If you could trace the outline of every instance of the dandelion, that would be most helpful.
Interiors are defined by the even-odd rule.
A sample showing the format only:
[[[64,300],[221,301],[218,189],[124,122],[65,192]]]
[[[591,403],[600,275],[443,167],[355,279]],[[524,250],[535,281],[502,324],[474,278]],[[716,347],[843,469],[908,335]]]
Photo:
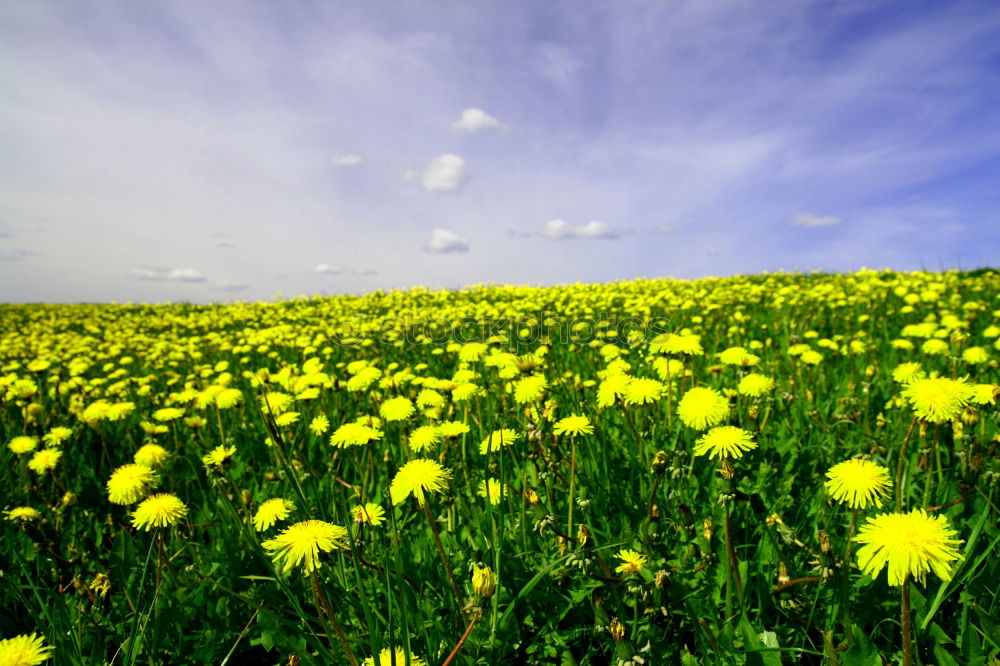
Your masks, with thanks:
[[[365,504],[356,506],[351,509],[353,519],[356,524],[376,527],[385,522],[385,511],[378,503],[369,502]]]
[[[774,389],[775,383],[773,379],[767,376],[757,373],[749,373],[741,379],[737,387],[737,393],[750,397],[759,397],[768,393]]]
[[[469,432],[470,430],[468,425],[459,421],[449,421],[438,424],[437,431],[445,438],[450,438],[457,437]]]
[[[383,433],[375,428],[370,426],[359,423],[349,423],[341,426],[330,436],[330,444],[341,449],[347,446],[358,446],[366,444],[373,440],[381,439]]]
[[[18,521],[23,523],[32,520],[37,520],[41,518],[42,514],[32,507],[23,506],[21,507],[16,507],[5,512],[7,520],[13,522]]]
[[[513,430],[504,428],[494,431],[481,442],[480,447],[480,454],[485,454],[498,451],[503,447],[507,447],[520,438],[520,435]]]
[[[411,400],[405,397],[396,397],[385,401],[380,407],[380,414],[383,419],[388,422],[405,420],[415,413],[415,407]]]
[[[425,425],[419,427],[410,434],[408,440],[410,449],[416,452],[423,452],[441,441],[442,435],[436,426],[430,425]]]
[[[35,453],[28,463],[28,467],[33,471],[40,475],[44,476],[46,472],[54,468],[60,460],[63,454],[60,449],[52,448],[45,448]]]
[[[720,426],[711,429],[704,435],[698,439],[694,451],[695,455],[709,454],[710,458],[741,458],[744,452],[756,448],[756,443],[753,442],[751,433],[735,426]]]
[[[133,514],[132,525],[137,528],[148,531],[155,527],[165,527],[177,524],[187,513],[187,507],[176,495],[165,493],[159,493],[148,497],[139,504]]]
[[[559,420],[554,426],[553,430],[554,434],[559,435],[568,434],[574,436],[582,434],[591,434],[595,431],[590,421],[586,416],[572,415]]]
[[[533,375],[517,381],[514,388],[514,395],[515,401],[519,404],[523,404],[537,400],[541,398],[547,386],[547,379],[542,375]]]
[[[314,435],[321,436],[329,429],[330,425],[329,419],[324,415],[319,415],[312,419],[309,425],[309,429]]]
[[[274,565],[282,565],[282,571],[286,572],[301,564],[306,574],[312,573],[318,566],[318,557],[320,552],[327,552],[337,549],[347,549],[346,539],[348,535],[347,530],[343,527],[318,520],[307,520],[288,527],[276,537],[261,544],[264,549],[270,552]]]
[[[232,388],[228,388],[216,394],[215,401],[216,406],[220,409],[229,409],[239,404],[243,399],[243,393],[238,389]]]
[[[153,468],[159,466],[169,458],[170,454],[165,448],[157,444],[150,443],[144,445],[137,450],[133,457],[136,464],[149,468]]]
[[[869,518],[854,541],[864,544],[857,552],[858,564],[864,573],[875,579],[888,563],[888,583],[892,586],[900,586],[908,576],[923,582],[928,571],[932,571],[943,580],[950,580],[953,563],[961,557],[956,547],[963,542],[954,538],[958,533],[951,529],[945,516],[931,517],[920,508],[907,513],[889,513]]]
[[[663,395],[665,388],[663,384],[656,380],[648,378],[633,378],[626,387],[624,395],[624,402],[628,405],[637,405],[650,404],[656,401]]]
[[[728,348],[717,355],[720,361],[726,365],[735,365],[745,367],[754,366],[760,361],[759,357],[749,352],[743,347],[737,346]]]
[[[973,396],[973,389],[965,381],[938,377],[940,378],[919,379],[907,385],[903,392],[903,396],[908,400],[915,413],[920,419],[933,423],[943,423],[958,418],[968,402]]]
[[[997,397],[1000,397],[1000,386],[993,384],[976,384],[973,387],[970,397],[970,401],[978,405],[990,405],[995,404]]]
[[[647,563],[647,558],[637,551],[629,549],[621,549],[615,557],[623,561],[615,570],[618,574],[629,575],[633,573],[640,574]]]
[[[987,362],[989,359],[989,353],[984,347],[978,346],[972,346],[974,347],[969,347],[962,352],[962,360],[969,364],[979,364]]]
[[[920,363],[914,362],[906,362],[898,365],[893,369],[892,374],[893,380],[900,384],[907,385],[917,380],[926,378],[926,374],[922,369]]]
[[[107,488],[109,495],[109,499],[112,503],[126,505],[134,503],[146,495],[150,487],[154,486],[157,481],[156,475],[150,468],[136,464],[128,464],[115,469],[107,483]]]
[[[39,636],[35,633],[28,635],[19,635],[12,638],[0,640],[0,666],[33,666],[51,658],[52,647],[44,645],[44,636]]]
[[[275,417],[275,424],[279,427],[286,427],[292,425],[298,421],[300,416],[298,412],[287,411],[280,414]]]
[[[408,462],[397,472],[390,485],[390,496],[393,504],[397,505],[405,500],[411,493],[422,507],[425,502],[424,491],[442,492],[445,488],[452,472],[434,460],[417,458]]]
[[[845,502],[853,509],[865,509],[870,504],[881,507],[881,498],[886,496],[891,484],[888,469],[870,461],[861,459],[852,459],[837,464],[825,474],[829,480],[824,483],[833,498],[840,502]]]
[[[824,356],[818,351],[810,349],[803,352],[800,356],[800,360],[807,365],[817,365],[824,360]]]
[[[184,410],[179,408],[168,407],[156,410],[153,414],[153,419],[162,422],[169,422],[180,418],[184,415]]]
[[[8,449],[18,455],[30,452],[37,448],[38,442],[34,437],[21,435],[23,436],[14,436],[8,443]]]
[[[700,336],[693,334],[682,335],[676,334],[666,333],[657,336],[650,341],[650,350],[654,353],[677,354],[692,356],[704,354],[703,349],[700,343]]]
[[[364,660],[363,666],[391,666],[394,664],[397,666],[404,666],[407,662],[408,657],[410,666],[427,666],[426,662],[416,655],[408,654],[404,648],[399,647],[393,648],[383,648],[379,654],[377,663],[375,657],[369,657]]]
[[[624,396],[630,383],[632,378],[626,375],[618,374],[604,378],[598,388],[598,395],[597,402],[599,407],[608,407],[614,404],[617,399]]]
[[[271,498],[261,503],[254,515],[252,519],[254,527],[257,531],[265,531],[271,528],[274,524],[280,520],[285,520],[295,508],[295,505],[290,501],[280,498]]]
[[[236,451],[236,447],[232,446],[228,447],[221,445],[216,447],[209,453],[202,457],[202,462],[206,467],[210,467],[214,466],[219,467],[223,465]]]
[[[483,598],[488,598],[494,593],[497,582],[496,574],[487,566],[474,565],[471,582],[473,589],[477,595]]]
[[[42,438],[46,445],[51,446],[56,446],[60,445],[68,439],[73,434],[73,430],[67,427],[57,426],[50,429]]]
[[[677,412],[683,423],[689,427],[698,430],[704,430],[720,423],[729,415],[729,404],[727,398],[714,389],[703,387],[696,387],[687,391],[678,404]]]
[[[458,385],[453,389],[451,394],[454,402],[464,402],[480,394],[482,391],[480,387],[473,383],[467,382]]]

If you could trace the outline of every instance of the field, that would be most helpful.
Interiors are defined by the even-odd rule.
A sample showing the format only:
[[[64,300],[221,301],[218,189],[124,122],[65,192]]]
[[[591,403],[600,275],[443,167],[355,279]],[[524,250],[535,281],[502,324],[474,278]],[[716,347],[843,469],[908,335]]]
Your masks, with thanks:
[[[1000,273],[862,272],[844,275],[775,274],[695,281],[651,280],[544,288],[485,286],[445,292],[426,289],[231,305],[8,305],[0,308],[2,474],[0,664],[32,663],[30,654],[61,664],[793,664],[996,664],[1000,651],[998,437]]]

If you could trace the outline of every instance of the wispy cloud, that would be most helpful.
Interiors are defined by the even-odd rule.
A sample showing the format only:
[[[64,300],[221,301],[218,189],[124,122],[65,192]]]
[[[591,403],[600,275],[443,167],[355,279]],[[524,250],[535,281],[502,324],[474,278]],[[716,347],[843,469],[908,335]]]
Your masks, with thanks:
[[[808,227],[823,227],[837,225],[843,221],[840,217],[829,215],[818,215],[806,212],[797,212],[792,215],[790,222],[793,226]]]
[[[309,271],[314,274],[325,276],[333,276],[342,274],[345,270],[337,266],[325,263],[318,264]]]
[[[206,277],[199,271],[192,268],[171,268],[160,266],[140,266],[129,271],[128,276],[133,279],[143,281],[164,281],[187,282],[206,282]]]
[[[463,253],[468,252],[470,248],[470,244],[469,240],[449,230],[441,228],[435,228],[432,232],[430,241],[427,246],[428,251],[434,253]]]
[[[22,261],[38,253],[31,250],[21,249],[0,249],[0,261],[6,261],[13,262]]]
[[[539,234],[545,237],[554,240],[579,239],[615,239],[623,236],[624,232],[612,229],[607,223],[600,221],[593,221],[580,225],[574,225],[562,219],[553,219],[546,223]]]
[[[350,167],[359,165],[363,162],[363,158],[361,156],[354,154],[345,154],[341,155],[337,155],[332,158],[332,162],[335,166],[346,167]]]

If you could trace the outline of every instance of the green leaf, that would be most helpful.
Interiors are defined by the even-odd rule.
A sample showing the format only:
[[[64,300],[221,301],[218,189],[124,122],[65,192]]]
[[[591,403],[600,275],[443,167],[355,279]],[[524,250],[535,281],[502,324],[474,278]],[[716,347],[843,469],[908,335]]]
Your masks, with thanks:
[[[882,661],[875,646],[872,644],[867,634],[855,624],[853,627],[854,644],[845,651],[844,656],[845,663],[852,664],[858,666],[882,666]]]
[[[747,654],[747,664],[753,666],[778,666],[782,663],[781,654],[777,647],[772,648],[765,645],[759,637],[757,632],[745,617],[740,620],[739,628],[744,641],[745,650]]]

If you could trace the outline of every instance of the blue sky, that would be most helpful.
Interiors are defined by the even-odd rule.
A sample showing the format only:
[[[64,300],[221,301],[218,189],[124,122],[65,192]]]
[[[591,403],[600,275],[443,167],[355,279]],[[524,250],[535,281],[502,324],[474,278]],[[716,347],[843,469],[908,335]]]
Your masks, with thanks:
[[[623,1],[614,3],[572,2],[32,2],[0,1],[0,301],[247,300],[421,285],[448,287],[485,282],[544,284],[660,276],[694,277],[773,270],[997,266],[1000,255],[1000,5],[994,2]]]

